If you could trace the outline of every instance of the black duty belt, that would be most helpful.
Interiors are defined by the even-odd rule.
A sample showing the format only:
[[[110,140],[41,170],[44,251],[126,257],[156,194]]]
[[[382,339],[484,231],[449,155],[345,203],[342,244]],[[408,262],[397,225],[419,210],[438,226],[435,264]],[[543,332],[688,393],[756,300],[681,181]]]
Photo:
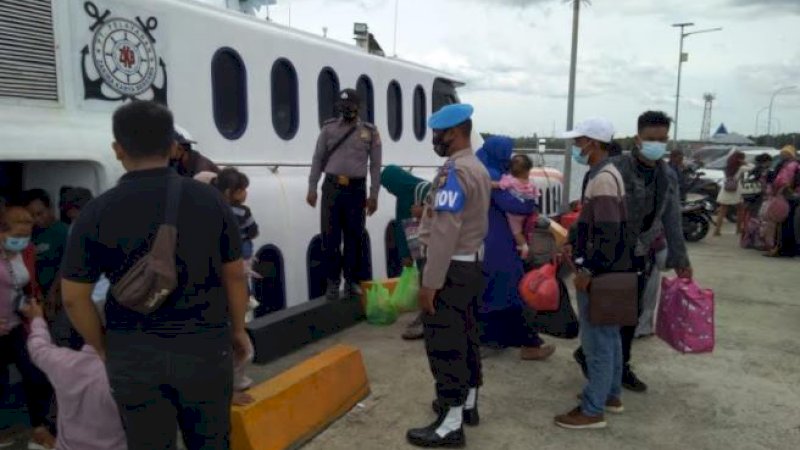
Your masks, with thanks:
[[[325,179],[326,182],[331,183],[337,186],[347,187],[350,186],[361,186],[365,185],[366,181],[366,177],[352,177],[337,175],[326,174]]]

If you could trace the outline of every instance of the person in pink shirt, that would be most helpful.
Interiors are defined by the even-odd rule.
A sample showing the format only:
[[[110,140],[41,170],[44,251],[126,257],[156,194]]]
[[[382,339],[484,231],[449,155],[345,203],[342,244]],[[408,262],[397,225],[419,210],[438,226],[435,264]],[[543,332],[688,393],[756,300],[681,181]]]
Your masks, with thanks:
[[[530,173],[533,167],[533,161],[526,155],[516,155],[511,159],[509,173],[503,175],[498,182],[493,182],[493,188],[505,190],[509,192],[522,201],[529,200],[538,200],[540,194],[535,184],[530,181]],[[524,226],[527,216],[511,214],[507,214],[507,219],[519,251],[521,258],[527,259],[529,250],[524,230]]]
[[[766,255],[773,257],[793,257],[800,254],[800,248],[795,230],[797,226],[796,222],[798,218],[795,213],[800,204],[800,164],[797,160],[797,151],[794,146],[788,145],[781,150],[780,161],[775,169],[775,178],[771,187],[772,196],[781,196],[785,198],[789,208],[788,216],[783,222],[774,224],[775,234],[774,246]]]
[[[27,348],[33,363],[47,375],[55,390],[58,407],[56,450],[127,450],[125,433],[116,404],[112,396],[104,362],[91,345],[84,345],[80,351],[54,345],[47,327],[40,304],[33,299],[20,309],[22,313],[30,322],[30,333],[27,340]]]

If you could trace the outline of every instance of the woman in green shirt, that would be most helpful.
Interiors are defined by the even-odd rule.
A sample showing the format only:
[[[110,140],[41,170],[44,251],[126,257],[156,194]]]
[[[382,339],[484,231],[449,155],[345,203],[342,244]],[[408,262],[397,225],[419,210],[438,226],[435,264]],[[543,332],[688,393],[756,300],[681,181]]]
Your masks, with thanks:
[[[395,165],[389,165],[381,172],[381,185],[389,192],[396,197],[396,208],[394,224],[394,234],[398,257],[406,267],[415,263],[410,252],[403,225],[404,221],[412,217],[412,210],[416,209],[418,214],[421,213],[418,208],[426,197],[430,188],[430,183],[417,177]],[[408,340],[421,339],[423,335],[421,318],[418,316],[407,328],[402,337]],[[424,262],[417,260],[417,266]]]

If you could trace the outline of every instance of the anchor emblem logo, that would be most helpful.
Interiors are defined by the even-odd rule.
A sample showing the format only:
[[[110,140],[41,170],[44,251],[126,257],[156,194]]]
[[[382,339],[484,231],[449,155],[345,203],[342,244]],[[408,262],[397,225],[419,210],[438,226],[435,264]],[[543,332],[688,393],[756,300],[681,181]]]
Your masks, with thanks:
[[[153,16],[144,21],[137,16],[134,21],[125,18],[109,17],[112,13],[108,10],[101,12],[92,1],[85,1],[83,10],[96,21],[88,28],[93,33],[92,42],[81,50],[85,98],[112,101],[135,99],[150,99],[167,104],[167,76],[163,59],[158,56],[155,46],[156,40],[152,33],[158,26],[158,20]],[[154,84],[160,72],[163,80],[161,88]],[[94,79],[89,75],[92,67],[98,76]]]

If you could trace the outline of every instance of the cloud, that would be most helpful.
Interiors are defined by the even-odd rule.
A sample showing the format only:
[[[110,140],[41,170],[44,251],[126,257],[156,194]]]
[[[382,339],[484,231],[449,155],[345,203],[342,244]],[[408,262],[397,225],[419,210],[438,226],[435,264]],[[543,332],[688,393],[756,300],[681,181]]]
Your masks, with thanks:
[[[508,6],[524,8],[535,5],[539,4],[552,3],[558,0],[470,0],[479,3],[484,3],[493,5]]]
[[[753,0],[728,0],[731,6],[742,8],[759,9],[766,11],[771,11],[777,13],[787,12],[792,12],[800,14],[800,1],[796,0],[761,0],[757,1]]]
[[[769,95],[777,89],[786,86],[797,86],[800,82],[800,52],[792,57],[780,62],[769,64],[745,64],[739,65],[735,71],[738,82],[751,92],[762,95]],[[800,93],[800,85],[792,94]]]

